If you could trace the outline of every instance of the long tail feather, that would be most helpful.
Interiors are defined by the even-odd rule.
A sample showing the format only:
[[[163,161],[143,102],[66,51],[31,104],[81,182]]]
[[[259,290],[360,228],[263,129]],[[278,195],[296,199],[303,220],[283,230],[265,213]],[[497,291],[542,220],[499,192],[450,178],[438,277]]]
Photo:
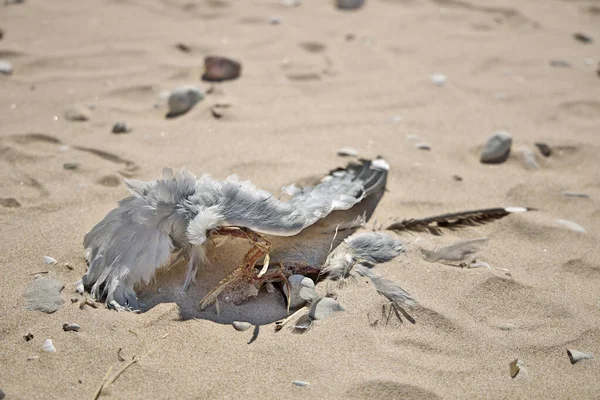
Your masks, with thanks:
[[[535,211],[535,208],[517,207],[509,207],[505,208],[493,208],[476,210],[453,213],[449,213],[431,217],[419,219],[408,219],[397,222],[387,227],[388,230],[399,231],[428,232],[434,235],[438,236],[443,233],[442,229],[446,229],[453,230],[470,226],[476,226],[485,224],[502,218],[510,214],[531,211]]]

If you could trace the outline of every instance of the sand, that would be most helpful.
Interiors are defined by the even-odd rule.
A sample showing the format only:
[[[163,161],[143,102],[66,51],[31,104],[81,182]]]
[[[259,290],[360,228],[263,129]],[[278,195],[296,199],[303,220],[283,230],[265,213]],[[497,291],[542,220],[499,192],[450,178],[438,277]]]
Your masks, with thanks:
[[[600,15],[594,1],[370,0],[356,12],[338,12],[330,1],[307,1],[291,9],[274,0],[256,2],[159,0],[29,1],[0,7],[0,58],[13,64],[13,75],[0,75],[0,230],[0,387],[9,399],[90,399],[111,367],[111,378],[135,356],[144,357],[124,371],[103,395],[107,398],[420,398],[596,398],[600,392],[600,362],[596,359],[570,365],[566,348],[600,354],[600,192],[598,158],[600,147],[600,80],[596,73],[600,43]],[[274,192],[292,182],[317,177],[347,162],[335,154],[342,146],[354,146],[363,157],[385,156],[391,166],[388,190],[374,216],[379,221],[496,206],[530,206],[540,210],[508,217],[489,225],[449,233],[437,238],[426,234],[408,235],[409,253],[376,269],[420,299],[421,307],[412,312],[416,325],[380,318],[384,299],[362,280],[336,292],[345,310],[317,323],[307,334],[275,333],[273,321],[286,314],[279,294],[266,294],[218,318],[213,309],[201,314],[162,291],[145,314],[123,313],[71,303],[75,284],[86,270],[82,245],[83,235],[127,194],[122,178],[155,179],[165,165],[223,178],[234,173]],[[206,91],[211,85],[200,81],[204,56],[211,54],[231,57],[243,63],[241,78],[217,85],[216,90],[185,115],[167,120],[163,92],[191,83]],[[417,248],[477,237],[491,239],[479,257],[494,269],[463,269],[425,261]],[[63,283],[64,306],[52,315],[26,309],[25,289],[39,271]],[[482,165],[478,155],[489,136],[501,129],[513,134],[513,153],[503,165]],[[197,293],[204,293],[232,267],[238,255],[231,251],[198,275]],[[509,364],[518,357],[527,365],[529,379],[511,379]],[[256,331],[236,332],[227,320],[234,317],[260,324]],[[533,149],[540,167],[529,171],[519,156],[521,147]],[[87,109],[89,121],[65,121],[64,112],[71,107]],[[169,282],[181,282],[181,269],[159,277],[152,293]],[[222,119],[214,119],[209,108],[216,103],[231,104]],[[581,224],[588,232],[579,234],[555,222],[560,218]],[[533,143],[545,142],[555,150],[549,158],[541,157]],[[110,130],[118,120],[127,123],[132,132],[115,136]],[[597,39],[588,45],[574,39],[576,31]],[[58,351],[44,354],[42,344],[50,337]],[[445,86],[433,85],[431,74],[445,74]],[[65,322],[80,324],[80,332],[63,332]],[[564,197],[562,191],[585,192],[590,198]],[[566,60],[570,67],[551,67],[551,60]],[[416,142],[428,142],[431,151],[415,149]],[[57,265],[43,264],[44,255],[56,258]],[[80,163],[76,170],[63,169],[66,162]],[[310,387],[295,387],[293,380],[310,382]],[[281,19],[279,26],[268,23],[273,15]],[[183,53],[176,44],[183,43],[191,50]]]

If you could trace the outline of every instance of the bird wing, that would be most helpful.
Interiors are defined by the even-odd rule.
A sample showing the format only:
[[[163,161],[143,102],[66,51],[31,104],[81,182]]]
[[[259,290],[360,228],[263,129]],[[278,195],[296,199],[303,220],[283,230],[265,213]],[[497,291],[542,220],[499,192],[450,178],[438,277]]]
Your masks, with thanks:
[[[292,236],[330,215],[335,211],[349,210],[366,198],[371,198],[374,193],[383,194],[387,177],[388,164],[382,159],[371,160],[363,160],[359,163],[351,163],[345,168],[332,171],[315,186],[302,189],[286,202],[277,199],[269,192],[260,189],[249,182],[240,182],[236,179],[229,179],[222,183],[222,204],[218,205],[226,224],[245,227],[261,233],[279,236]],[[374,210],[363,210],[370,217]],[[347,216],[342,218],[343,223],[351,221]]]

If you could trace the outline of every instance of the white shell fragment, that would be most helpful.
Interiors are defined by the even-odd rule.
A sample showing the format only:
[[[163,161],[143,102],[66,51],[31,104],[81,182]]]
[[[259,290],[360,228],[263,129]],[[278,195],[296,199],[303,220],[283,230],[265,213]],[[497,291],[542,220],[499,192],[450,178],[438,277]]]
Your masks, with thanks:
[[[191,86],[184,86],[175,89],[170,93],[168,101],[169,111],[170,115],[174,116],[182,114],[190,110],[195,104],[204,99],[204,95],[198,88]]]
[[[567,220],[560,219],[555,222],[573,231],[581,233],[586,233],[586,230],[580,225],[574,222]]]
[[[301,387],[305,387],[310,385],[310,383],[303,381],[295,380],[291,382],[293,385]]]
[[[55,265],[57,264],[57,260],[49,256],[44,256],[43,260],[45,264]]]
[[[13,68],[11,64],[8,61],[4,60],[0,60],[0,74],[2,74],[9,75],[13,73]]]
[[[43,350],[47,352],[56,352],[56,350],[51,339],[46,339],[46,340],[43,345]]]
[[[338,148],[337,155],[339,156],[343,156],[354,157],[358,156],[358,152],[355,148],[351,147],[343,147],[339,149]]]
[[[440,87],[444,86],[447,81],[447,77],[446,76],[442,74],[437,73],[430,76],[431,81],[437,86]]]
[[[331,314],[338,311],[344,311],[343,307],[333,298],[325,297],[320,300],[313,303],[309,312],[310,317],[316,320],[320,320],[326,318]]]
[[[253,326],[251,323],[243,321],[233,321],[232,326],[238,331],[245,331],[249,329]]]
[[[290,308],[294,309],[299,307],[305,304],[308,299],[302,297],[301,292],[303,288],[306,288],[314,290],[315,285],[313,280],[307,277],[300,275],[294,274],[296,275],[292,275],[288,278],[288,282],[290,286],[291,291],[288,295],[288,290],[286,285],[283,286],[283,290],[286,297],[289,297],[289,304]],[[302,294],[306,296],[306,289]]]
[[[517,378],[522,379],[526,379],[528,378],[528,374],[527,369],[523,360],[519,359],[515,359],[514,361],[510,363],[510,374],[513,379]]]
[[[567,353],[569,357],[571,364],[575,364],[577,362],[581,360],[588,359],[592,359],[594,358],[593,354],[589,353],[586,353],[575,350],[567,349]]]

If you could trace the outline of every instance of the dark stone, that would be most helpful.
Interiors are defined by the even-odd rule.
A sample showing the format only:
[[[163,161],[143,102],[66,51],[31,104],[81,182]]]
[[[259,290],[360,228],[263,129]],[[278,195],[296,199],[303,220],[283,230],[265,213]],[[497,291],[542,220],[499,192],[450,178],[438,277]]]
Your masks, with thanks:
[[[238,62],[224,57],[210,56],[205,58],[205,73],[201,76],[203,81],[218,82],[235,79],[239,77],[241,73],[241,64]]]
[[[541,142],[538,142],[534,144],[539,150],[541,154],[545,157],[547,157],[551,156],[552,152],[551,148],[545,143]]]
[[[574,38],[582,43],[584,43],[588,44],[593,42],[594,41],[592,37],[588,35],[581,33],[575,33],[574,36]]]

